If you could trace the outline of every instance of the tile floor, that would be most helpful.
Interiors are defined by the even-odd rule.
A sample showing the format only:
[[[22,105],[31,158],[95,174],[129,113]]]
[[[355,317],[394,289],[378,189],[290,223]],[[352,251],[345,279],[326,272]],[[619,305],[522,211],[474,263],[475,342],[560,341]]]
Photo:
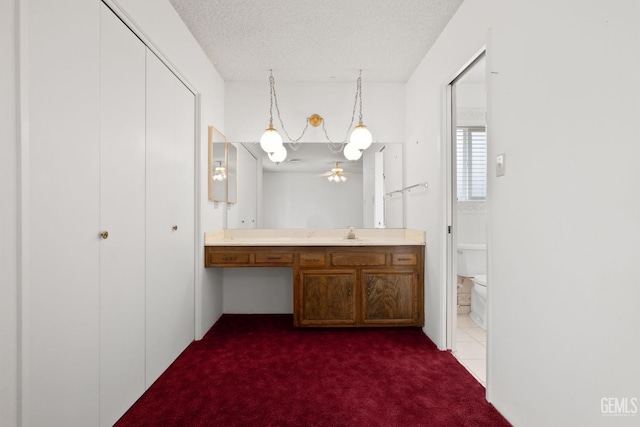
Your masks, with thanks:
[[[481,383],[486,387],[486,331],[481,328],[466,314],[461,314],[457,316],[456,350],[452,353],[464,367]]]

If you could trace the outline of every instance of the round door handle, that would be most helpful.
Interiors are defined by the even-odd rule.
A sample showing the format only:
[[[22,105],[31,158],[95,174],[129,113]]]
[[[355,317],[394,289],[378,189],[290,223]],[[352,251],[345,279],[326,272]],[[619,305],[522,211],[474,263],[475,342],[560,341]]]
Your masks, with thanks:
[[[109,237],[109,233],[108,231],[104,231],[99,235],[103,238],[101,239],[107,239]]]
[[[173,231],[177,231],[178,229],[178,227],[179,226],[175,225],[172,227]]]

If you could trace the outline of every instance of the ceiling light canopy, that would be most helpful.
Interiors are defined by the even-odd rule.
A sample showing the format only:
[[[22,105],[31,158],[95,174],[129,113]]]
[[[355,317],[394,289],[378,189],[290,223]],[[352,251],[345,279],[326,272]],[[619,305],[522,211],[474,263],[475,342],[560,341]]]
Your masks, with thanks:
[[[287,151],[283,144],[283,138],[273,126],[273,107],[275,107],[282,131],[286,135],[290,149],[296,151],[300,145],[300,141],[304,135],[309,125],[316,127],[321,126],[330,149],[334,153],[343,152],[347,160],[353,161],[357,160],[362,156],[362,152],[372,144],[372,134],[363,123],[362,114],[362,105],[361,70],[356,83],[356,93],[352,116],[349,128],[345,137],[341,142],[335,142],[330,139],[325,128],[325,120],[317,114],[307,117],[305,125],[299,138],[291,138],[285,127],[280,114],[275,86],[275,81],[272,70],[269,78],[270,88],[270,104],[269,125],[260,139],[260,146],[269,156],[270,160],[278,164],[286,159]],[[358,124],[354,127],[356,107],[360,106]],[[348,137],[350,143],[346,143]],[[347,179],[344,176],[343,182]]]

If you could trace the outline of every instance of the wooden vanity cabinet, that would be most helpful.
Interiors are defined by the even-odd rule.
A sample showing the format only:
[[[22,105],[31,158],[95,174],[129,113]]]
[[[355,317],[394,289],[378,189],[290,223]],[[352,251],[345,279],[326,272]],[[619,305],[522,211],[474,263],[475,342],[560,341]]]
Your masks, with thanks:
[[[324,269],[314,266],[306,267],[302,260],[294,266],[294,326],[334,327],[339,326],[424,326],[424,309],[422,276],[423,272],[424,246],[407,246],[327,247],[312,253],[306,253],[306,259],[326,259]]]
[[[288,247],[208,246],[205,250],[205,267],[292,267],[294,276],[294,327],[355,327],[378,326],[424,326],[424,294],[423,290],[424,246],[418,245],[402,246],[346,246],[324,247],[294,246]]]

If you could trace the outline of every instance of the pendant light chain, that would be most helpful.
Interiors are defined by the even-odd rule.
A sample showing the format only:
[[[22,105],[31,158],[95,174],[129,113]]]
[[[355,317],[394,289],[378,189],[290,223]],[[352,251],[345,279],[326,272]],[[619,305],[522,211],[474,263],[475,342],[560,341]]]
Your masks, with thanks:
[[[322,129],[326,139],[330,143],[328,144],[329,150],[333,153],[338,153],[342,151],[351,131],[352,131],[355,120],[356,109],[359,103],[359,122],[362,123],[362,96],[361,79],[362,69],[356,83],[356,94],[355,94],[351,120],[345,136],[342,141],[336,142],[330,138],[326,129],[324,119],[322,122]],[[275,103],[277,116],[282,130],[290,141],[289,145],[295,152],[300,146],[300,141],[308,129],[309,123],[309,118],[307,118],[306,123],[299,137],[294,139],[289,134],[284,125],[279,108],[275,84],[275,80],[271,69],[269,78],[270,88],[270,125],[272,125],[273,119],[273,107]]]
[[[355,96],[359,97],[359,123],[362,124],[362,116],[363,118],[362,111],[362,97],[361,78],[362,70],[360,70],[359,76],[357,80],[357,95]]]
[[[295,151],[300,147],[299,141],[304,135],[308,127],[309,122],[307,118],[306,124],[301,133],[299,137],[295,139],[291,138],[284,125],[280,112],[278,104],[276,91],[275,86],[275,80],[271,70],[270,78],[269,78],[272,97],[275,104],[277,114],[282,130],[290,141],[289,146]]]

